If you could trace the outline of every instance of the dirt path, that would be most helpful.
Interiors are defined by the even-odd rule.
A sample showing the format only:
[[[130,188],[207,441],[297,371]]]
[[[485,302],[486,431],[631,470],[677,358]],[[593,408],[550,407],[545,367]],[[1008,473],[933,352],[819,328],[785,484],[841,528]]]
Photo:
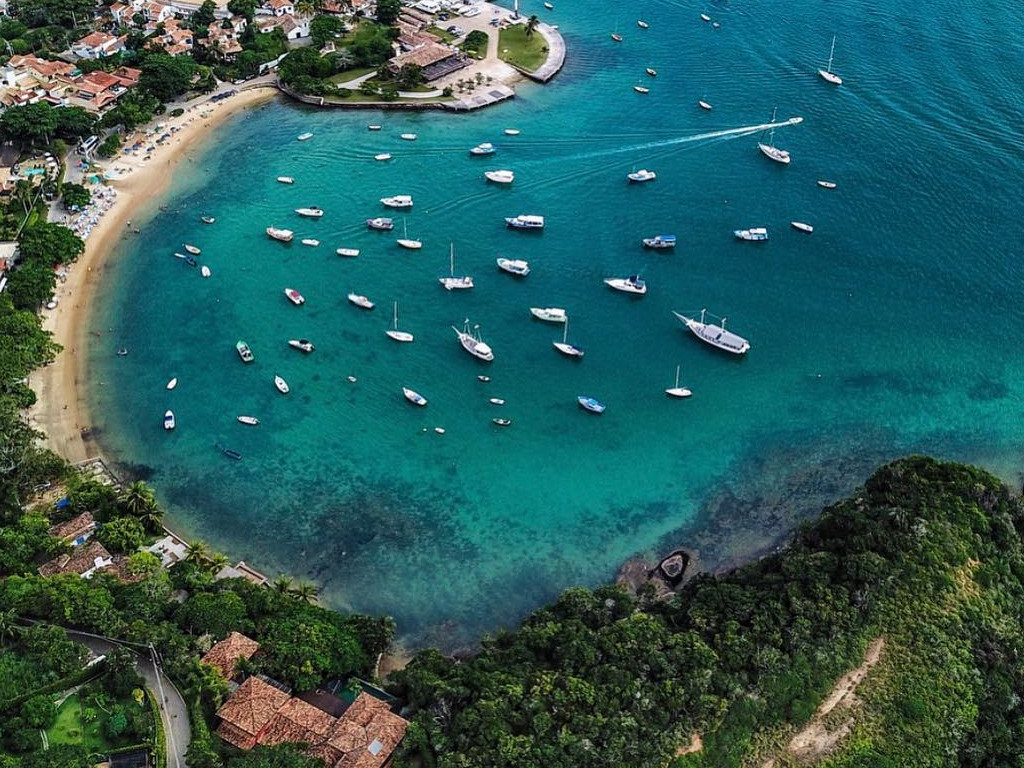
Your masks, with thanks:
[[[859,702],[856,691],[873,667],[878,663],[885,645],[884,638],[877,638],[868,647],[862,664],[841,677],[807,724],[792,738],[782,754],[763,762],[762,768],[774,768],[777,758],[787,755],[802,763],[812,763],[833,750],[838,743],[850,733],[853,721],[853,710]],[[836,724],[836,718],[828,717],[834,712],[847,715]],[[825,719],[832,721],[828,726]]]

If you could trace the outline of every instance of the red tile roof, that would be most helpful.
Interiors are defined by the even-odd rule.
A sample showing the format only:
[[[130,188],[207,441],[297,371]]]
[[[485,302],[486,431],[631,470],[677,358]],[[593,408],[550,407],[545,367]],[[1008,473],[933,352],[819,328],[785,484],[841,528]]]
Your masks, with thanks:
[[[42,576],[49,576],[59,573],[71,572],[81,574],[95,568],[97,558],[106,561],[111,559],[110,553],[98,541],[90,541],[68,554],[60,555],[39,567],[37,572]]]
[[[290,698],[289,694],[264,682],[256,677],[249,677],[217,713],[222,722],[216,731],[223,739],[242,749],[249,749],[256,745],[258,734],[274,717],[277,712]]]
[[[337,720],[327,713],[298,698],[291,698],[279,711],[259,735],[258,743],[272,746],[284,742],[316,744],[324,741]]]
[[[214,645],[206,655],[201,659],[202,663],[209,664],[219,669],[226,679],[230,679],[234,676],[236,663],[241,658],[250,659],[259,648],[259,643],[238,632],[231,632],[227,637]]]
[[[69,520],[51,527],[48,532],[52,537],[67,541],[72,541],[80,536],[91,532],[97,527],[92,512],[84,512]]]

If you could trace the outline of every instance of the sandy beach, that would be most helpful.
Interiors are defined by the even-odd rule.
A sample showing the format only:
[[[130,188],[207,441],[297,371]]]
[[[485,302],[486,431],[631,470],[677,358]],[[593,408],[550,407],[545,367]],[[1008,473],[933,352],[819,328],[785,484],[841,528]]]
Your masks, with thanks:
[[[43,326],[64,349],[52,364],[36,370],[31,377],[31,385],[37,395],[37,402],[29,411],[30,422],[45,434],[47,446],[73,464],[89,458],[97,451],[82,434],[91,424],[86,404],[78,385],[89,374],[85,369],[85,355],[78,354],[88,333],[101,332],[90,327],[92,301],[102,273],[105,260],[115,251],[121,238],[134,237],[133,225],[152,213],[154,206],[171,181],[174,167],[204,140],[212,138],[218,125],[241,110],[270,100],[278,93],[274,88],[258,88],[237,93],[219,102],[204,102],[190,107],[178,118],[158,118],[163,133],[170,132],[173,138],[155,145],[155,134],[144,142],[154,150],[119,156],[99,163],[99,174],[107,171],[117,178],[105,182],[117,192],[113,202],[91,229],[84,253],[67,271],[65,278],[57,283],[57,308],[43,311]],[[124,146],[130,146],[136,137],[129,137]]]

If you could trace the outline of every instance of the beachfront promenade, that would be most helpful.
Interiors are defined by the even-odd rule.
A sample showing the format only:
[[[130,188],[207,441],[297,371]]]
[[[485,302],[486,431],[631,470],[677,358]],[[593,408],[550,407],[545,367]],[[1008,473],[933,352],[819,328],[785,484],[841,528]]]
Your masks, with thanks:
[[[546,61],[533,72],[522,71],[528,77],[540,83],[545,83],[551,80],[564,66],[566,51],[565,42],[559,31],[549,25],[541,23],[534,29],[547,41],[548,53]]]

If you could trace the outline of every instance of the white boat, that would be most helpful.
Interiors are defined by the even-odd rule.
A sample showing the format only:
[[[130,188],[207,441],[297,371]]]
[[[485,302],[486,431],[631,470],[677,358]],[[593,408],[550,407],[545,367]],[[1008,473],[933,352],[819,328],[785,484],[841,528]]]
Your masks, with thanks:
[[[174,256],[177,258],[182,259],[187,259],[186,254],[185,254],[178,252],[174,252]]]
[[[397,244],[404,248],[411,250],[418,250],[422,248],[422,242],[418,240],[408,238],[407,233],[407,225],[405,220],[403,218],[403,237],[396,240]]]
[[[648,94],[650,90],[649,88],[644,86],[638,85],[634,85],[633,90],[641,94]]]
[[[490,382],[490,377],[486,375],[480,375],[476,376],[478,380],[484,383]]]
[[[288,345],[293,348],[308,354],[314,351],[315,347],[313,343],[305,339],[292,339],[288,341]]]
[[[642,29],[647,29],[649,28],[649,24],[645,21],[641,19],[637,19],[637,26]]]
[[[545,225],[545,220],[543,216],[535,215],[522,214],[514,217],[506,217],[505,220],[508,227],[516,229],[543,229]]]
[[[734,354],[745,354],[750,348],[749,342],[742,337],[726,329],[726,318],[722,317],[721,326],[705,322],[706,309],[701,309],[700,320],[694,319],[673,311],[674,315],[689,328],[694,335],[703,341],[715,347]]]
[[[640,169],[642,170],[632,172],[627,174],[627,178],[630,183],[637,183],[648,182],[656,179],[656,172],[645,169]]]
[[[200,270],[201,276],[204,278],[208,278],[211,276],[212,272],[209,266],[203,265]]]
[[[579,359],[583,358],[584,354],[584,350],[567,342],[568,319],[566,319],[563,330],[563,336],[561,342],[556,341],[552,343],[556,350],[567,356]]]
[[[404,209],[413,207],[413,198],[409,195],[398,195],[394,196],[386,197],[380,199],[380,202],[387,207],[394,208]]]
[[[365,296],[353,293],[350,293],[346,296],[349,302],[361,308],[370,310],[374,309],[375,304]]]
[[[645,70],[648,75],[652,77],[656,77],[657,75],[657,71],[651,67],[647,67]]]
[[[236,417],[238,422],[247,425],[254,426],[260,423],[258,418],[252,416],[244,415],[240,415]]]
[[[719,29],[721,25],[720,24],[720,23],[716,21],[712,23],[712,27],[715,29]]]
[[[371,124],[367,126],[368,130],[373,131],[380,131],[382,127],[381,125],[377,124]]]
[[[393,158],[390,153],[379,153],[374,156],[374,161],[387,161]]]
[[[489,403],[495,405],[501,406],[505,405],[505,400],[501,398],[493,397],[489,399]]]
[[[304,141],[308,140],[312,138],[314,134],[311,132],[307,132],[298,136],[297,139],[300,141]]]
[[[809,233],[813,233],[813,226],[809,224],[802,222],[796,221],[792,221],[791,225],[793,228],[803,232]]]
[[[484,174],[485,178],[489,181],[500,184],[511,184],[514,180],[515,176],[512,170],[494,170],[490,171],[485,171]]]
[[[294,184],[294,178],[289,176],[277,176],[277,181],[284,184]]]
[[[460,330],[452,325],[453,332],[454,330],[459,342],[465,351],[479,359],[489,362],[494,359],[494,353],[490,346],[483,342],[479,333],[479,326],[474,327],[475,335],[470,329],[469,319],[465,319],[463,330]]]
[[[290,388],[286,381],[279,375],[274,375],[274,385],[282,394],[286,394],[290,392]]]
[[[543,5],[546,9],[551,10],[555,9],[554,8],[553,4],[549,2],[544,2]]]
[[[680,367],[678,364],[677,367],[674,386],[665,390],[666,394],[672,397],[679,398],[683,398],[690,397],[692,394],[691,390],[687,388],[679,386],[679,381]]]
[[[606,278],[603,282],[611,288],[618,291],[628,293],[639,295],[644,295],[647,291],[647,287],[645,281],[638,275],[632,275],[625,278]]]
[[[400,135],[401,139],[409,141],[415,141],[417,138],[417,134],[413,133],[404,133]]]
[[[433,431],[437,434],[442,435],[446,432],[445,428],[439,426],[435,426]]]
[[[557,323],[563,323],[567,322],[567,314],[565,309],[561,308],[547,307],[549,308],[530,307],[530,311],[533,317],[543,321]]]
[[[701,109],[708,111],[712,111],[712,105],[702,99],[698,100],[698,104]]]
[[[521,131],[515,128],[504,128],[504,134],[510,136],[515,136],[520,135]]]
[[[617,33],[612,33],[611,35],[611,39],[616,42],[622,42],[623,39],[621,35]]]
[[[843,81],[839,76],[832,72],[832,67],[836,38],[834,35],[827,65],[824,69],[818,69],[818,75],[828,82],[835,85],[841,85]]]
[[[178,379],[179,378],[175,377],[168,381],[165,388],[168,390],[172,390],[175,389],[178,383]]]
[[[711,20],[710,16],[704,13],[700,13],[700,18],[705,22],[710,22]]]
[[[357,257],[360,253],[359,249],[343,248],[336,248],[336,254],[343,257]]]
[[[523,277],[527,276],[530,272],[529,262],[522,260],[515,260],[498,257],[496,261],[498,268],[513,275]]]
[[[439,278],[440,283],[447,291],[473,288],[473,278],[467,275],[461,276],[455,276],[454,271],[454,246],[452,242],[450,246],[450,276]]]
[[[296,208],[294,212],[301,216],[312,218],[320,218],[324,215],[324,211],[318,207],[315,206],[311,207]]]
[[[201,221],[206,224],[214,224],[216,220],[214,217],[203,215],[205,216],[201,216]]]
[[[606,407],[604,403],[590,396],[581,395],[577,397],[578,405],[588,411],[593,413],[600,414],[604,413]]]
[[[377,217],[366,220],[367,228],[380,231],[391,231],[394,227],[394,223],[391,218],[383,217]]]
[[[201,253],[201,249],[193,245],[185,243],[183,247],[186,252],[193,255],[198,255]]]
[[[824,180],[818,180],[817,183],[820,187],[831,190],[837,188],[837,183],[835,182]]]
[[[494,154],[495,150],[494,145],[488,142],[484,142],[474,147],[470,150],[470,154],[475,156]]]
[[[676,246],[677,238],[675,235],[658,235],[656,236],[642,239],[642,244],[644,248],[655,249],[671,249]]]
[[[175,429],[176,424],[174,412],[170,410],[167,410],[164,415],[163,421],[163,425],[164,429],[169,431]]]
[[[775,130],[773,126],[769,132],[769,139],[768,143],[758,142],[758,148],[765,156],[774,161],[783,164],[789,164],[791,160],[789,152],[778,148],[774,146],[774,136]],[[773,109],[771,123],[774,124],[776,119],[776,109]]]
[[[418,393],[411,389],[406,387],[402,387],[402,391],[405,398],[410,402],[421,407],[426,406],[428,402],[427,399]]]
[[[285,288],[284,293],[288,299],[290,301],[297,306],[299,306],[305,303],[305,299],[300,292],[292,288]]]
[[[284,242],[291,242],[295,234],[291,230],[272,227],[266,227],[266,234],[273,239]]]
[[[386,330],[386,335],[395,341],[408,343],[414,341],[414,336],[410,333],[398,330],[398,316],[397,301],[395,301],[393,311],[393,328]]]
[[[320,241],[317,239],[307,238],[301,240],[301,243],[306,246],[314,247],[318,247],[320,245]]]
[[[750,229],[735,230],[734,235],[737,239],[755,242],[762,242],[768,240],[768,230],[764,227],[755,227]]]

